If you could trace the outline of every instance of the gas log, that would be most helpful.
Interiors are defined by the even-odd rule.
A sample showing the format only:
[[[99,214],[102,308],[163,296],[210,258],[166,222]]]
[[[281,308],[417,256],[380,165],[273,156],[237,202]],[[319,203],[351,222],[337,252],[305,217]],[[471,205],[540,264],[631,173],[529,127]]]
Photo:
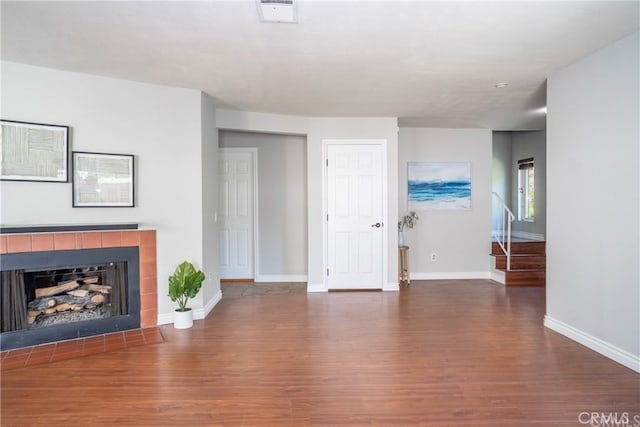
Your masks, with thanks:
[[[82,286],[82,290],[87,290],[95,292],[99,292],[105,294],[109,294],[112,288],[112,286],[108,285],[87,284],[86,284]]]
[[[36,298],[51,296],[63,293],[77,288],[80,286],[76,280],[72,280],[70,281],[62,282],[55,286],[43,288],[39,288],[35,290],[35,294]]]
[[[43,297],[37,298],[27,304],[28,314],[27,318],[28,324],[33,324],[37,316],[43,314],[48,315],[70,310],[77,311],[94,308],[104,303],[106,299],[104,295],[100,293],[89,293],[85,296],[73,295],[56,295],[52,297]]]

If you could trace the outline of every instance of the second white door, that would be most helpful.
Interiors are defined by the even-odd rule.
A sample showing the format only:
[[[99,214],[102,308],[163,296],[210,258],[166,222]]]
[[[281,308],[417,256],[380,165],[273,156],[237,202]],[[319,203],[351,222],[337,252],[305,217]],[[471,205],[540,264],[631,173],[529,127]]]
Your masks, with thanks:
[[[220,263],[220,277],[224,279],[254,279],[253,253],[254,240],[254,191],[255,149],[239,149],[221,148],[220,153],[220,245],[219,249]]]

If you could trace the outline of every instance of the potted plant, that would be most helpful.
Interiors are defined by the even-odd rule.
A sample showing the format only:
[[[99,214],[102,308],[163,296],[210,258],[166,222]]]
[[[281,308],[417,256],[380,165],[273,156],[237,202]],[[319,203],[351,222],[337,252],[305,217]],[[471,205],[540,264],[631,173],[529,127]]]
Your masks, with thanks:
[[[179,307],[175,310],[174,323],[175,329],[185,329],[193,326],[193,312],[191,308],[187,307],[187,303],[190,298],[194,298],[200,290],[202,283],[205,279],[205,274],[201,271],[196,269],[192,263],[184,260],[176,269],[173,275],[169,276],[169,296],[173,302],[177,302]]]
[[[419,218],[415,211],[411,211],[401,217],[401,219],[398,223],[398,232],[399,230],[398,239],[398,246],[404,246],[404,238],[403,231],[405,227],[412,229]]]

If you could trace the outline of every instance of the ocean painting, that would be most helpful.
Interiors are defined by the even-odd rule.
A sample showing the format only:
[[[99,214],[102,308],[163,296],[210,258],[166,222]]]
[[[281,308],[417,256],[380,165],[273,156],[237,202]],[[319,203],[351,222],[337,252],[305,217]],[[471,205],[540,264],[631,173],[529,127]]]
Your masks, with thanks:
[[[408,162],[408,210],[471,210],[471,162]]]

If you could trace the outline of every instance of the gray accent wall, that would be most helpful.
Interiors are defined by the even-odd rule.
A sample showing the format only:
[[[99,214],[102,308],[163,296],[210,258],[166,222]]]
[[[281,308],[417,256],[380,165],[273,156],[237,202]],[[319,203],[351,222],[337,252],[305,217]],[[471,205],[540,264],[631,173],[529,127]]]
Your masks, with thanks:
[[[505,202],[516,217],[511,229],[521,237],[544,239],[546,232],[546,131],[493,131],[492,152],[493,163],[492,170],[492,191],[497,193]],[[518,160],[534,157],[535,167],[535,217],[533,222],[518,221]],[[495,201],[492,208],[492,228],[495,232],[501,229],[501,210]]]
[[[224,148],[232,148],[246,147],[257,148],[258,180],[258,249],[256,281],[305,281],[307,273],[307,145],[305,136],[246,132],[221,130],[219,134],[219,147]]]
[[[498,194],[509,208],[513,210],[511,201],[512,177],[512,159],[511,132],[505,131],[493,131],[492,152],[492,191]],[[492,230],[496,231],[500,231],[502,227],[502,209],[498,203],[492,198]]]
[[[512,176],[512,187],[511,200],[512,210],[516,216],[516,220],[513,225],[513,231],[520,232],[536,235],[541,238],[544,238],[546,231],[546,131],[521,131],[519,132],[511,132]],[[534,157],[534,181],[535,193],[534,197],[535,213],[533,222],[519,221],[517,212],[518,192],[518,160],[524,159]]]
[[[547,173],[548,212],[547,223],[547,303],[546,325],[640,372],[640,177],[639,173],[640,147],[640,33],[634,33],[555,73],[548,79]]]
[[[399,217],[407,213],[407,161],[432,162],[471,162],[472,185],[472,209],[464,211],[417,211],[420,218],[415,228],[404,231],[406,245],[410,246],[410,270],[412,279],[443,279],[488,278],[490,273],[491,218],[492,131],[484,129],[400,128],[398,156],[398,195]],[[437,261],[431,261],[431,253],[436,253]]]

